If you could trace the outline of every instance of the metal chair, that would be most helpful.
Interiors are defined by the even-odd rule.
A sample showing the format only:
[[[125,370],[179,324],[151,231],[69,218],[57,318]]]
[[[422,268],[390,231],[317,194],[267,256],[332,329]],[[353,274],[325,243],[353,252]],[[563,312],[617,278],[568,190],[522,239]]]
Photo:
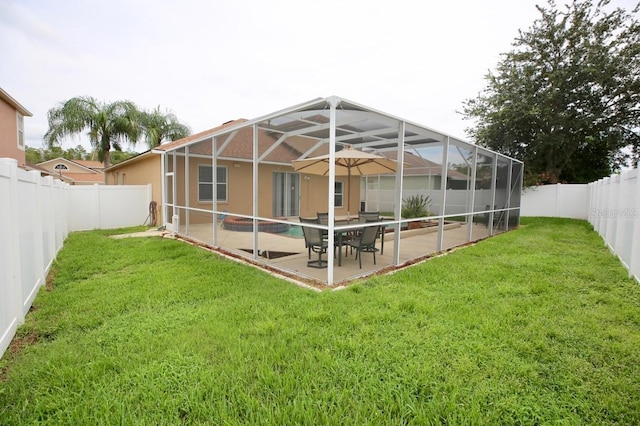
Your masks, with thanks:
[[[378,222],[382,220],[379,211],[360,211],[358,218],[359,223]],[[381,255],[384,251],[384,228],[380,225],[378,235],[381,239]]]
[[[324,225],[328,225],[328,213],[324,213],[318,212],[317,215],[317,219],[319,224]]]
[[[311,251],[318,254],[318,260],[310,260],[307,262],[307,266],[317,268],[326,268],[328,263],[327,261],[322,259],[322,254],[327,252],[328,242],[323,237],[321,229],[304,226],[305,223],[310,224],[318,224],[317,219],[307,219],[300,217],[299,218],[301,224],[305,241],[305,245],[308,250],[308,258],[311,259]]]
[[[360,236],[354,238],[346,242],[346,244],[356,249],[356,259],[358,257],[360,269],[362,269],[362,253],[369,252],[373,254],[374,266],[376,262],[375,252],[379,250],[374,246],[379,232],[379,225],[372,225],[364,228]]]

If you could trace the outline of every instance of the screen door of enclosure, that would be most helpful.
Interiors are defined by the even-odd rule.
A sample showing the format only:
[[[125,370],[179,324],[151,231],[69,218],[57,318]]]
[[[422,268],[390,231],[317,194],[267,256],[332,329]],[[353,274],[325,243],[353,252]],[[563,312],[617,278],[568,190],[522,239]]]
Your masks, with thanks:
[[[299,207],[300,189],[300,177],[298,173],[274,172],[273,181],[273,217],[279,217],[298,216],[300,213]]]

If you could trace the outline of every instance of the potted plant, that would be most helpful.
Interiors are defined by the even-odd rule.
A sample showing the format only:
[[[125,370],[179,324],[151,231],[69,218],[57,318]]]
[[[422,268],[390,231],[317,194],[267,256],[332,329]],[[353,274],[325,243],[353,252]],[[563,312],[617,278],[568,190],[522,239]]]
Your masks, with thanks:
[[[429,209],[431,205],[431,200],[429,196],[425,196],[418,194],[403,199],[402,212],[402,217],[406,219],[423,217],[431,215]],[[421,222],[417,221],[408,223],[409,229],[413,229],[421,227]]]

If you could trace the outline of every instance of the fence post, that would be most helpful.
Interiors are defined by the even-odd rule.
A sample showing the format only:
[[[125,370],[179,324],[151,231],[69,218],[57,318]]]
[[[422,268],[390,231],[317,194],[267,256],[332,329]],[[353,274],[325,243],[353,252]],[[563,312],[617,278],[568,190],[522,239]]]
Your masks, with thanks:
[[[629,272],[630,276],[634,276],[640,283],[640,205],[640,169],[636,169],[635,190],[631,193],[635,192],[635,203],[632,203],[629,214],[633,215],[634,218],[632,228],[630,231],[632,235],[632,240],[629,267]]]
[[[35,207],[34,216],[36,220],[33,224],[34,244],[34,263],[36,266],[36,277],[41,287],[45,284],[44,248],[43,227],[43,220],[42,213],[44,208],[43,203],[43,197],[42,180],[39,171],[34,170],[29,172],[33,178],[36,186]]]
[[[100,185],[94,184],[92,189],[93,189],[95,199],[94,206],[94,214],[95,220],[93,229],[101,229],[102,219],[100,214],[101,208],[101,200]]]
[[[20,241],[18,221],[19,217],[18,206],[18,161],[12,158],[0,158],[0,162],[9,172],[9,189],[7,199],[3,201],[7,214],[0,216],[8,220],[8,224],[0,224],[0,228],[6,232],[6,246],[0,250],[6,258],[3,264],[7,267],[2,275],[6,278],[6,282],[0,284],[0,288],[6,289],[6,299],[2,301],[3,317],[8,320],[8,324],[2,324],[4,330],[0,330],[0,357],[5,352],[14,336],[19,324],[24,323],[24,313],[22,309],[22,280],[20,262]]]

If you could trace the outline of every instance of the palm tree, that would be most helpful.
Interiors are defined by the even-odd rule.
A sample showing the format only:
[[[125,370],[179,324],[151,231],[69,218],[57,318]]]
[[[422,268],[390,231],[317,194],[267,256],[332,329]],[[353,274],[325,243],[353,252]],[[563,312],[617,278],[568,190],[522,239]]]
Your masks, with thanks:
[[[145,139],[149,148],[153,148],[164,142],[178,140],[190,135],[190,130],[188,126],[180,123],[175,115],[168,111],[163,114],[159,106],[151,112],[146,112],[142,114],[142,124],[145,134]]]
[[[86,130],[92,146],[97,153],[99,161],[104,162],[105,168],[110,166],[110,151],[114,149],[120,152],[123,142],[135,144],[140,136],[142,129],[140,121],[141,115],[135,104],[129,101],[118,101],[111,103],[102,103],[91,97],[74,97],[49,110],[48,115],[49,128],[44,137],[49,147],[60,144],[61,140]]]

